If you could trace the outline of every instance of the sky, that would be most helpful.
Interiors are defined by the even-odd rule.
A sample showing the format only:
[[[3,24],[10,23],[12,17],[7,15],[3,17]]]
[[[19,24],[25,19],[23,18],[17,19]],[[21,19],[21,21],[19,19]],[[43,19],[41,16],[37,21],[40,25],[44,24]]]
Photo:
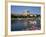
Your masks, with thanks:
[[[19,6],[11,5],[11,13],[21,14],[22,13],[26,10],[30,11],[30,13],[35,14],[40,14],[41,12],[41,7],[35,6]]]

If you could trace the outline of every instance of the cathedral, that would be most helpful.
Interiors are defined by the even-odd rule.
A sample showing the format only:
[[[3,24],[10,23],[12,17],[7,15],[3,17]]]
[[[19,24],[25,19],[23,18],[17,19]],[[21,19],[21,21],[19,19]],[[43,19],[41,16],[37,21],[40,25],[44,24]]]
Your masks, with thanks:
[[[29,10],[25,10],[22,14],[22,15],[27,16],[33,16],[33,15]]]

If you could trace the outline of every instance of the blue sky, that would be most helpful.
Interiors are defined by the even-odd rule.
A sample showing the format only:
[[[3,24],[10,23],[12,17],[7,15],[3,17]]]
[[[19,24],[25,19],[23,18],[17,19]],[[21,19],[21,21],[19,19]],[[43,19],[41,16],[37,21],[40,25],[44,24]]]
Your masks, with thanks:
[[[14,13],[20,14],[21,13],[25,11],[26,10],[27,10],[34,14],[40,14],[41,12],[41,7],[33,6],[18,6],[12,5],[11,8],[11,12]]]

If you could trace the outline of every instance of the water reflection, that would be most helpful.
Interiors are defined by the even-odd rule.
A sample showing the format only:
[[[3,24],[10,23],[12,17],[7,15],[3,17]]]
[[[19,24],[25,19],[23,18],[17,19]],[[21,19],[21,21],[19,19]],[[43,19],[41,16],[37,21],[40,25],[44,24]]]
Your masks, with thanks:
[[[15,19],[11,20],[11,31],[22,31],[33,30],[40,30],[41,28],[40,19],[39,18],[35,18],[34,20],[31,18],[13,18]]]

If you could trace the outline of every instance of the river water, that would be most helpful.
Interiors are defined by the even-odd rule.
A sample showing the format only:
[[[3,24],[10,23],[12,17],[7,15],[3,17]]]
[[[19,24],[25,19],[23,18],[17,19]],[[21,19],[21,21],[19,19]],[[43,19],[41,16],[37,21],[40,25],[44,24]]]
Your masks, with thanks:
[[[36,18],[35,20],[24,18],[26,19],[22,18],[24,19],[18,18],[20,19],[14,18],[15,19],[11,20],[11,31],[22,31],[33,30],[40,30],[41,28],[41,26],[40,19]]]

